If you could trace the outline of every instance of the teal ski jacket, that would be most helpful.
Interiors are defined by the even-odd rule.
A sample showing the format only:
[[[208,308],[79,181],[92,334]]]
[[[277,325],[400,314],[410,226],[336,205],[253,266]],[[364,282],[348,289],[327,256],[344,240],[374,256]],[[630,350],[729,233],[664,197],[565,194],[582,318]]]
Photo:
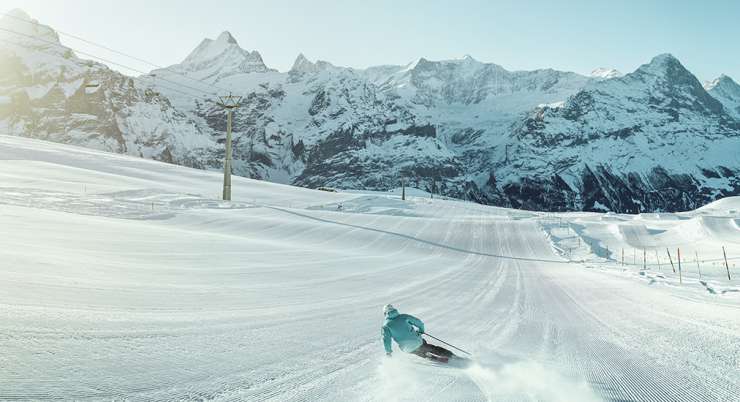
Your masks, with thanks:
[[[386,312],[385,320],[381,330],[383,342],[386,354],[392,354],[392,340],[396,341],[402,351],[409,353],[413,352],[423,344],[423,340],[421,336],[424,332],[424,323],[416,317],[406,314],[399,314],[396,309],[391,309]]]

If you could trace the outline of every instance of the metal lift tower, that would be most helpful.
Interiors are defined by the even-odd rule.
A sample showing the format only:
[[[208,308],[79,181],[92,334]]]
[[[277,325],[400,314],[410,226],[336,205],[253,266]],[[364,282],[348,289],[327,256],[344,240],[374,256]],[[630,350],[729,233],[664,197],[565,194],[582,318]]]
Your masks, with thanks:
[[[223,189],[223,200],[227,201],[231,201],[231,179],[232,157],[232,118],[233,110],[239,107],[242,97],[234,96],[230,94],[224,97],[219,97],[218,105],[227,110],[227,136],[225,146],[224,178]]]

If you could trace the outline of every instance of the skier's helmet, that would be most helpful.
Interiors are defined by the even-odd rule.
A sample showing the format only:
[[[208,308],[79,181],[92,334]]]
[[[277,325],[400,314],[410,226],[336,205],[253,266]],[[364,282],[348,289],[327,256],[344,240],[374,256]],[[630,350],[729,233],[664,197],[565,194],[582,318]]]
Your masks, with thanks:
[[[386,304],[383,309],[383,313],[386,317],[390,311],[395,310],[396,310],[394,306],[390,304]]]

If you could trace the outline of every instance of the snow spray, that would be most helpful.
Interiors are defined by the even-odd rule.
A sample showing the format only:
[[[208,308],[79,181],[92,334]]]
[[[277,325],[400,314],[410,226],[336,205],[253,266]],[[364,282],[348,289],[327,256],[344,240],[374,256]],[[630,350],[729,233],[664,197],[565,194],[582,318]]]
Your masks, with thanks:
[[[513,397],[526,396],[534,400],[543,400],[555,402],[592,402],[603,401],[593,391],[586,382],[570,379],[555,371],[549,369],[538,363],[531,361],[523,361],[504,365],[497,369],[486,367],[476,364],[465,370],[472,379],[489,400],[507,399]]]

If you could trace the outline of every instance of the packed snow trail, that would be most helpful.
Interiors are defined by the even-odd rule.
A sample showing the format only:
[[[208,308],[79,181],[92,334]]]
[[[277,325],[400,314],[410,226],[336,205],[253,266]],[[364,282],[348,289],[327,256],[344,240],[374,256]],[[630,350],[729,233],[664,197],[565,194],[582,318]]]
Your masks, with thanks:
[[[382,401],[386,400],[733,401],[740,395],[740,304],[735,296],[693,297],[689,289],[653,286],[631,278],[562,262],[536,214],[450,201],[412,198],[406,202],[378,195],[318,192],[235,178],[233,204],[214,200],[221,183],[217,174],[42,142],[0,136],[0,297],[0,399],[270,400],[291,401],[334,400]],[[437,365],[397,351],[387,360],[379,337],[383,304],[390,303],[423,319],[428,331],[475,354],[477,364],[465,370]],[[336,203],[348,205],[343,212],[336,212]]]

